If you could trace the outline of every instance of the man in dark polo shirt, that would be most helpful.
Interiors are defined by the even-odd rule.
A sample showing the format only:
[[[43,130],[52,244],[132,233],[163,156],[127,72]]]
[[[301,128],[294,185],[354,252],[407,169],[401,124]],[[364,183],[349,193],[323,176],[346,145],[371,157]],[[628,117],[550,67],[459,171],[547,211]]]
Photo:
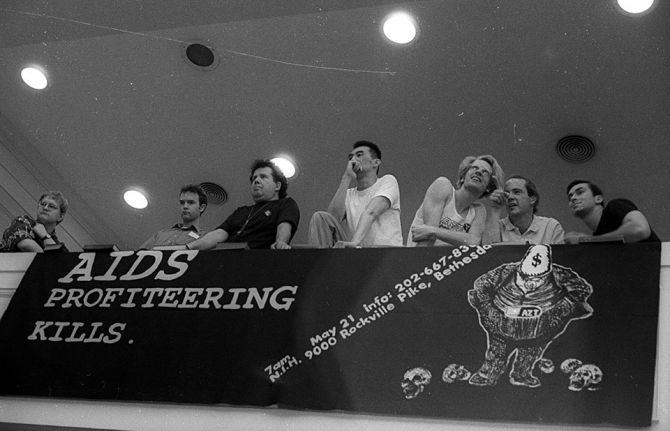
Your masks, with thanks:
[[[207,206],[207,196],[199,185],[190,184],[181,188],[179,198],[182,222],[167,229],[160,230],[142,244],[138,249],[149,249],[160,246],[166,246],[185,245],[201,237],[204,233],[199,226],[199,222],[200,218]]]
[[[574,180],[567,186],[567,192],[570,208],[574,215],[582,220],[593,233],[589,235],[575,232],[571,232],[565,235],[565,243],[574,244],[594,237],[600,240],[619,240],[623,238],[625,243],[660,241],[653,231],[643,213],[638,210],[634,203],[626,199],[615,199],[605,204],[602,190],[598,186],[587,180]]]
[[[254,204],[237,208],[218,228],[208,233],[200,239],[190,243],[186,247],[190,249],[205,250],[214,248],[219,242],[242,242],[252,249],[290,249],[290,242],[297,229],[300,216],[299,208],[294,200],[287,196],[287,188],[288,184],[285,176],[274,163],[268,160],[256,160],[252,166],[250,178],[251,194]]]

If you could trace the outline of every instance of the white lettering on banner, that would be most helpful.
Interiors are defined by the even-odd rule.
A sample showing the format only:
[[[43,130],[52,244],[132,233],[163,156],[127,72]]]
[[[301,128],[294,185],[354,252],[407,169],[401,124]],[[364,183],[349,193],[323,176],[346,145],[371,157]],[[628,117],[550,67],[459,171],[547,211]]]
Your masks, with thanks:
[[[96,253],[80,253],[78,262],[65,277],[57,279],[61,286],[52,288],[43,308],[80,309],[102,308],[177,309],[196,309],[217,311],[259,309],[289,310],[294,302],[298,285],[255,287],[157,287],[100,287],[84,288],[78,283],[93,281],[134,281],[152,277],[156,280],[171,281],[180,278],[188,269],[188,263],[196,257],[197,251],[181,250],[168,254],[158,251],[141,250],[109,253],[113,260],[101,275],[93,275]],[[411,301],[443,280],[487,253],[491,246],[461,246],[452,249],[445,255],[393,285],[393,289],[375,296],[361,305],[362,311],[360,316],[349,315],[339,319],[339,323],[309,337],[309,347],[301,354],[309,361],[325,353],[342,341],[351,339],[379,321],[402,305]],[[120,340],[127,323],[116,322],[108,326],[101,322],[94,323],[50,321],[45,319],[36,321],[33,331],[27,338],[32,341],[100,343],[112,344]],[[289,370],[303,362],[294,355],[287,354],[280,360],[265,367],[269,378],[273,383]],[[128,270],[123,274],[116,273],[122,259],[133,259]],[[166,255],[166,264],[160,269]],[[66,285],[76,281],[74,287]],[[523,310],[528,315],[533,311]]]
[[[333,327],[325,331],[321,334],[317,334],[316,336],[310,337],[310,341],[312,346],[314,346],[318,345],[323,341],[331,337],[334,337],[336,333],[336,326],[333,326]]]
[[[48,300],[42,305],[46,308],[110,308],[115,305],[124,308],[155,308],[192,309],[196,308],[222,310],[257,309],[262,310],[268,308],[279,310],[289,310],[294,301],[298,289],[297,285],[287,285],[276,288],[271,286],[260,289],[262,293],[255,287],[239,287],[223,289],[219,287],[197,288],[171,287],[125,288],[118,287],[85,289],[77,287],[65,288],[52,288]]]
[[[112,260],[102,274],[94,275],[95,253],[78,253],[79,262],[64,276],[58,279],[59,286],[50,290],[48,298],[42,306],[46,309],[134,309],[196,309],[218,311],[258,309],[290,310],[298,290],[298,285],[290,285],[258,287],[189,287],[161,286],[141,287],[134,286],[122,287],[118,283],[113,287],[105,287],[100,284],[87,288],[82,282],[104,282],[108,281],[129,282],[150,278],[162,281],[173,281],[185,274],[191,261],[199,254],[194,250],[178,250],[169,254],[152,250],[122,251],[108,253]],[[116,322],[111,324],[100,322],[85,323],[43,319],[36,321],[31,333],[26,336],[28,340],[37,342],[96,343],[112,344],[121,340],[127,323]],[[117,273],[120,264],[125,258],[130,265],[128,271]],[[330,338],[335,336],[337,328],[333,327],[325,333]],[[287,360],[284,368],[295,365],[295,360]],[[166,263],[161,265],[166,256]],[[131,338],[128,343],[135,343]]]
[[[433,283],[441,281],[485,254],[493,247],[489,245],[472,247],[463,245],[452,249],[449,255],[443,256],[421,270],[411,274],[395,285],[393,290],[376,296],[369,302],[361,304],[365,315],[356,318],[351,314],[339,320],[339,328],[337,332],[340,340],[348,340],[352,338],[362,330],[374,324],[401,305],[410,301],[425,291],[433,287]],[[339,342],[334,333],[338,325],[336,325],[323,332],[309,337],[310,347],[302,355],[308,360],[312,360],[330,349]],[[272,364],[266,367],[270,381],[274,382],[290,369],[303,362],[299,360],[288,366],[281,367],[281,372],[276,371]],[[279,363],[289,357],[295,359],[294,355],[286,355]],[[432,281],[423,281],[423,277],[430,277]]]
[[[80,322],[40,321],[36,321],[33,331],[26,339],[36,341],[64,342],[69,343],[75,342],[80,343],[99,343],[112,344],[118,342],[122,336],[122,332],[125,328],[127,324],[118,322],[110,325],[106,328],[104,322],[93,322],[89,324]]]
[[[420,291],[431,287],[431,282],[426,283],[421,283],[416,287],[410,287],[403,291],[397,294],[397,298],[402,302],[417,295]]]
[[[467,246],[462,246],[452,251],[452,255],[448,257],[448,261],[455,257],[463,259],[457,260],[450,262],[440,260],[440,262],[444,268],[440,267],[434,270],[432,274],[437,281],[440,281],[446,277],[447,277],[466,265],[479,258],[479,256],[484,255],[491,247],[489,244],[484,246],[477,246],[476,251],[471,252],[468,256],[464,254],[469,250],[462,250]]]
[[[268,287],[262,289],[262,295],[256,287],[226,289],[232,295],[226,295],[226,290],[222,288],[186,288],[178,287],[122,288],[118,287],[85,289],[79,288],[53,288],[49,297],[43,306],[47,308],[60,308],[64,309],[77,308],[87,309],[96,308],[109,308],[116,306],[123,308],[147,308],[190,309],[196,308],[219,310],[260,309],[271,308],[275,310],[289,310],[294,301],[299,286],[286,285],[278,288]],[[114,344],[122,338],[122,332],[126,327],[126,323],[113,323],[107,327],[101,321],[88,324],[81,322],[67,322],[39,320],[35,324],[32,332],[26,339],[33,341],[97,343]],[[324,333],[334,340],[335,326]],[[129,340],[129,345],[135,341]]]
[[[136,252],[132,251],[124,251],[112,252],[108,255],[114,259],[103,275],[93,276],[93,265],[96,257],[96,253],[79,253],[80,262],[65,276],[58,279],[58,282],[65,284],[75,281],[80,282],[85,282],[93,280],[98,281],[113,281],[117,280],[117,276],[112,274],[117,268],[122,259],[135,255],[136,256],[130,268],[125,274],[118,276],[118,280],[127,281],[137,280],[149,277],[158,269],[164,256],[163,252],[150,250],[141,250]],[[155,276],[154,279],[167,281],[174,280],[182,276],[188,269],[188,262],[192,261],[199,252],[196,250],[179,250],[171,253],[167,260],[167,266],[177,271],[168,273],[161,269]],[[153,259],[149,267],[139,274],[135,272],[143,261],[149,262]],[[186,262],[177,259],[182,257],[186,258]]]
[[[360,317],[355,323],[351,325],[346,328],[341,329],[339,332],[341,338],[345,339],[356,333],[356,331],[363,328],[371,323],[376,321],[382,317],[395,309],[395,305],[392,303],[386,304],[388,305],[383,305],[378,308],[371,314],[364,317]]]
[[[285,357],[275,363],[264,368],[271,382],[275,382],[280,377],[287,371],[302,362],[291,355],[286,355]]]

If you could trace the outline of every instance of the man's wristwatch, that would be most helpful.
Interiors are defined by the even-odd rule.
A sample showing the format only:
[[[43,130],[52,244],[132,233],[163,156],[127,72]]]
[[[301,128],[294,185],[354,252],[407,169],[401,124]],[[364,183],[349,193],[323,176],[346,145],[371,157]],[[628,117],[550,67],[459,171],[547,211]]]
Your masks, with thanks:
[[[51,235],[47,233],[43,238],[42,236],[42,241],[46,240],[47,239],[52,239]]]

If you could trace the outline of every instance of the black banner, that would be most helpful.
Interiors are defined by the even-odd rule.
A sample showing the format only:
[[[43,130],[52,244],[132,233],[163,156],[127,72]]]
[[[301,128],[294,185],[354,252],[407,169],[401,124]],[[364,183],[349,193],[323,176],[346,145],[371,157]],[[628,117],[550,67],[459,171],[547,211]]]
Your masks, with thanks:
[[[38,255],[30,266],[0,323],[0,395],[227,404],[352,411],[395,415],[554,423],[607,423],[638,426],[650,426],[654,383],[659,290],[660,244],[597,244],[577,246],[531,246],[264,251],[151,251]]]

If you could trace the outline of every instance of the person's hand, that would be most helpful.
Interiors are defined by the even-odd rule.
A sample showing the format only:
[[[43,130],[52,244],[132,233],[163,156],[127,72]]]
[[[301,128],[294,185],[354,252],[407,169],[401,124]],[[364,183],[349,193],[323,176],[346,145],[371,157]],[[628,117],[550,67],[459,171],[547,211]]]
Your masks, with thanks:
[[[591,236],[580,232],[569,232],[564,235],[564,243],[567,244],[578,244],[580,241],[580,239],[587,238]]]
[[[436,236],[435,232],[435,228],[431,226],[420,224],[422,225],[416,225],[411,228],[411,232],[413,241],[417,242],[434,240]]]
[[[271,249],[280,249],[282,250],[291,249],[291,246],[287,243],[283,241],[279,240],[280,241],[277,241],[270,246]]]
[[[344,176],[348,177],[351,181],[356,179],[357,172],[360,171],[360,163],[355,161],[356,160],[348,160],[347,163],[344,174]]]
[[[48,233],[45,228],[44,225],[38,222],[32,228],[32,230],[36,237],[41,240],[42,239],[48,235]]]
[[[496,213],[500,213],[507,203],[506,194],[502,189],[496,189],[490,194],[485,198],[488,202],[491,209]]]

